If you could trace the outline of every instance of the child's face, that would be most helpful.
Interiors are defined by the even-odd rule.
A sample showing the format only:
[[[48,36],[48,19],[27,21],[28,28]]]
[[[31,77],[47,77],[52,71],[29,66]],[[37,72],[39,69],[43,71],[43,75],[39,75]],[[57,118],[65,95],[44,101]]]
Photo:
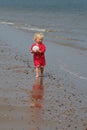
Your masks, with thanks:
[[[43,39],[42,37],[38,37],[37,36],[36,41],[38,44],[42,43]]]

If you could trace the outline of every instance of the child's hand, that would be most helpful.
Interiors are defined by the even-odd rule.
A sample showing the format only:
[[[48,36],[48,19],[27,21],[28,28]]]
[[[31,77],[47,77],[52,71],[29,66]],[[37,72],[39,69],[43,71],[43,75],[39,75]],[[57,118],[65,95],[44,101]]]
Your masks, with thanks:
[[[34,51],[30,50],[31,53],[36,53]]]
[[[32,50],[32,53],[38,53],[40,51],[36,50],[37,51]]]
[[[41,53],[41,50],[38,50],[39,53]]]

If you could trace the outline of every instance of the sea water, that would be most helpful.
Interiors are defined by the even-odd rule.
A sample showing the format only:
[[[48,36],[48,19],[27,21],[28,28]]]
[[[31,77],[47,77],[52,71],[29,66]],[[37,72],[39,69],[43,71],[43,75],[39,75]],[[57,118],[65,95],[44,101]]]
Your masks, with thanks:
[[[33,40],[33,34],[36,32],[40,32],[44,33],[45,36],[44,41],[46,43],[47,47],[46,58],[47,56],[47,62],[48,68],[50,67],[52,72],[56,73],[57,74],[59,78],[59,74],[63,76],[65,72],[65,74],[69,75],[67,76],[70,77],[79,85],[87,87],[87,7],[86,9],[87,1],[85,0],[65,0],[43,0],[45,1],[39,0],[21,0],[14,0],[16,1],[8,0],[0,0],[0,40],[9,44],[13,45],[18,46],[19,50],[21,49],[23,52],[25,49],[25,53],[28,53],[29,49],[28,47],[32,44]]]

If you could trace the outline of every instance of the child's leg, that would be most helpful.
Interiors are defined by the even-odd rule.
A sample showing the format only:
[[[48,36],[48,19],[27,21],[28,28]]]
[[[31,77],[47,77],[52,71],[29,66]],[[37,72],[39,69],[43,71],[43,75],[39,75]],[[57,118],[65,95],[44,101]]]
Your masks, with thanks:
[[[40,73],[42,77],[43,76],[44,68],[45,67],[41,67],[40,69]]]
[[[40,76],[39,75],[39,69],[40,68],[36,67],[36,77]]]

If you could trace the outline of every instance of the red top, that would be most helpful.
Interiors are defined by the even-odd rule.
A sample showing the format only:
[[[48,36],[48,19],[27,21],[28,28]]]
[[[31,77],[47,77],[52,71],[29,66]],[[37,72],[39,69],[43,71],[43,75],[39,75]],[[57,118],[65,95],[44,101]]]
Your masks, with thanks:
[[[32,51],[33,46],[38,46],[40,51],[41,52],[34,52],[33,55],[34,65],[37,67],[45,66],[46,65],[45,54],[44,54],[46,50],[46,48],[44,44],[42,43],[37,45],[35,42],[31,47],[31,53]]]

